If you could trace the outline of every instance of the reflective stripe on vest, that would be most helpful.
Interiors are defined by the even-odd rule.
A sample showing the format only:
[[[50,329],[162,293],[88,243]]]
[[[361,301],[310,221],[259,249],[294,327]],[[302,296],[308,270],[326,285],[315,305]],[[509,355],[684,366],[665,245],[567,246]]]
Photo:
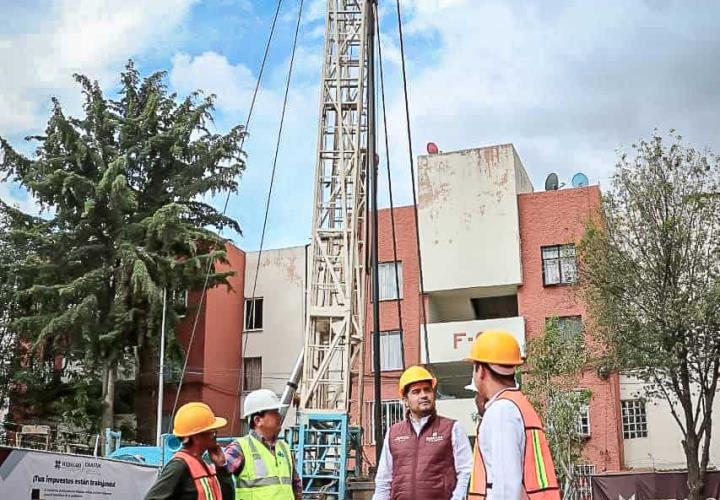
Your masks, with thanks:
[[[245,458],[245,464],[236,480],[236,491],[235,500],[294,500],[294,494],[292,486],[292,469],[293,465],[291,453],[286,441],[278,440],[275,445],[275,455],[262,443],[250,435],[238,439],[237,441]]]
[[[527,498],[534,500],[560,500],[559,491],[550,451],[540,419],[529,401],[518,389],[508,389],[498,395],[497,399],[504,399],[513,402],[519,410],[524,424],[526,441],[523,462],[523,484]],[[469,490],[469,498],[486,498],[488,488],[486,469],[478,441],[480,434],[478,429],[477,438],[474,449],[474,461]]]
[[[476,434],[476,438],[473,452],[474,456],[473,463],[473,468],[471,472],[470,482],[468,494],[468,498],[482,498],[486,497],[488,488],[486,468],[479,449],[479,425]]]
[[[220,486],[216,476],[214,466],[206,464],[201,460],[183,451],[174,453],[173,458],[177,458],[183,461],[186,465],[192,478],[198,494],[197,500],[222,500],[222,494]]]

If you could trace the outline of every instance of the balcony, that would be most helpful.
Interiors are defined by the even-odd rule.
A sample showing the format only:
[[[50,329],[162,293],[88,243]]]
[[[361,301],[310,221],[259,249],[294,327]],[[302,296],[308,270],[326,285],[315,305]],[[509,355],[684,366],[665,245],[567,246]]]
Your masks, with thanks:
[[[477,335],[487,330],[506,330],[513,334],[520,344],[523,355],[525,351],[525,325],[524,318],[520,316],[508,318],[434,323],[427,324],[427,333],[430,359],[433,365],[445,363],[454,363],[461,362],[468,356],[472,342]],[[427,364],[425,341],[425,336],[421,334],[420,338],[421,352],[421,363]]]

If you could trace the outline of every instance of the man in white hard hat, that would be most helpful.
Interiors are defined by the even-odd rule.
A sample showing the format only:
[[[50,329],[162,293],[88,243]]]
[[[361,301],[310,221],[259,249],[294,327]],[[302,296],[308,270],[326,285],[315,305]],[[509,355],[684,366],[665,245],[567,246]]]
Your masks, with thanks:
[[[474,400],[478,411],[478,415],[481,419],[483,417],[485,410],[485,403],[487,402],[477,389],[475,385],[474,379],[471,379],[470,383],[463,388],[466,390],[474,393]]]
[[[243,417],[248,419],[250,429],[249,433],[230,444],[225,450],[228,471],[236,476],[235,500],[302,500],[302,484],[297,472],[289,445],[283,440],[278,438],[281,428],[282,419],[279,411],[287,406],[282,404],[275,393],[267,389],[260,389],[250,393],[245,397]]]

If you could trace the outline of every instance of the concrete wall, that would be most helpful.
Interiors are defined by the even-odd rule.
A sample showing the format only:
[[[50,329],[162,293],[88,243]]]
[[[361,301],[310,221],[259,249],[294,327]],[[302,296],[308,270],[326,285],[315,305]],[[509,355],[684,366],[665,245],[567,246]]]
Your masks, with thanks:
[[[262,387],[272,390],[279,395],[283,392],[285,385],[299,353],[303,346],[305,318],[305,292],[307,261],[307,246],[300,246],[288,248],[262,251],[255,297],[263,297],[263,330],[245,332],[244,357],[262,357]],[[252,296],[258,257],[258,252],[247,253],[246,264],[246,278],[244,288],[246,298]],[[286,420],[288,424],[294,423],[294,410],[290,411]]]
[[[518,223],[517,193],[531,190],[528,177],[512,145],[503,145],[419,157],[419,222],[425,286],[427,292],[477,287],[490,287],[521,283],[520,242]]]
[[[646,411],[648,436],[644,438],[624,439],[625,465],[630,468],[681,469],[686,467],[685,457],[681,442],[682,438],[682,433],[671,413],[669,404],[665,399],[649,398],[642,382],[636,378],[628,375],[621,375],[620,380],[620,399],[631,399],[646,398]],[[713,406],[714,422],[710,453],[710,466],[720,467],[720,440],[718,436],[720,432],[717,415],[720,415],[720,398],[716,397]],[[674,406],[683,423],[682,410],[679,405]]]

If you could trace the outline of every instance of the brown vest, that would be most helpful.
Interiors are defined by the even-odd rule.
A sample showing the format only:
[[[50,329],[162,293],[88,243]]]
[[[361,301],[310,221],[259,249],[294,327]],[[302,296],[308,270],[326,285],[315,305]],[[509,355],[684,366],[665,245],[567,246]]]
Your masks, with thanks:
[[[452,431],[455,421],[433,414],[417,436],[408,415],[404,420],[393,425],[389,431],[388,441],[393,460],[391,500],[450,500],[457,482],[452,443]]]

